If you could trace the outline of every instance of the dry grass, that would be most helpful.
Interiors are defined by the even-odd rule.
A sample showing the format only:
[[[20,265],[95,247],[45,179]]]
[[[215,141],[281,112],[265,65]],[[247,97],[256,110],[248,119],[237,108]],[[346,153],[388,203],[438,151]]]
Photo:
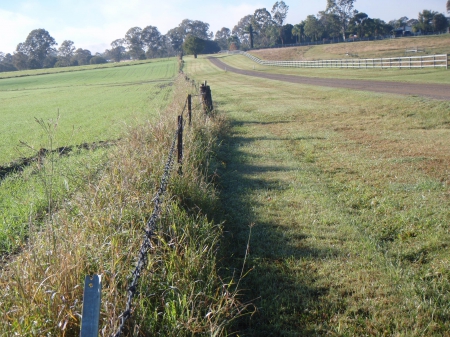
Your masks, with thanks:
[[[43,228],[31,238],[21,253],[13,257],[0,272],[0,292],[1,336],[45,336],[50,335],[79,336],[84,276],[97,272],[103,275],[103,283],[100,336],[108,336],[118,328],[119,316],[124,309],[130,274],[135,265],[138,250],[142,241],[143,229],[153,207],[152,199],[157,189],[176,126],[176,116],[182,109],[187,94],[192,88],[179,79],[176,84],[175,99],[156,124],[149,123],[130,130],[129,134],[110,155],[109,163],[97,179],[86,181],[84,188],[63,203]],[[147,268],[140,279],[139,294],[134,303],[132,317],[123,336],[138,336],[159,335],[163,336],[226,335],[229,324],[242,309],[236,298],[232,281],[222,281],[217,274],[216,259],[217,246],[222,229],[204,216],[216,207],[216,193],[207,179],[208,162],[222,122],[220,118],[207,118],[197,109],[193,118],[193,127],[185,129],[185,148],[182,178],[173,172],[161,219],[158,223],[157,235]]]
[[[425,51],[416,55],[436,54],[450,54],[450,33],[445,35],[430,37],[416,37],[364,42],[353,42],[312,46],[293,47],[277,49],[254,50],[250,53],[261,59],[268,60],[306,60],[329,59],[339,59],[348,58],[348,54],[356,55],[360,58],[393,57],[404,56],[406,49],[417,49]],[[415,56],[416,53],[412,54],[408,54]]]

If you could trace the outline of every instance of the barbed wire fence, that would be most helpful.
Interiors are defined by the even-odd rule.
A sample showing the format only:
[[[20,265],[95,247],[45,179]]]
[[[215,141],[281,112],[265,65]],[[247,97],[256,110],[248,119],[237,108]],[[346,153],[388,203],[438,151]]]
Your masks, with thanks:
[[[144,269],[147,265],[149,252],[153,249],[152,240],[156,235],[157,227],[157,222],[161,216],[163,203],[175,161],[175,151],[177,148],[177,160],[179,167],[178,174],[182,175],[183,151],[183,131],[185,124],[184,115],[187,108],[188,118],[188,124],[191,125],[191,121],[192,111],[202,107],[205,114],[209,114],[213,109],[210,86],[207,86],[206,81],[200,85],[185,75],[185,80],[191,83],[195,91],[200,92],[197,96],[189,94],[186,99],[183,110],[177,118],[177,128],[173,135],[168,155],[158,189],[153,199],[153,211],[144,229],[145,235],[137,256],[137,260],[136,265],[131,274],[131,282],[127,289],[127,297],[125,308],[119,316],[119,327],[110,337],[119,337],[123,334],[126,324],[132,313],[133,299],[138,293],[138,283]],[[81,329],[80,337],[98,337],[99,323],[101,300],[101,275],[88,275],[85,280]],[[196,106],[192,107],[192,97],[199,97],[199,102]],[[181,68],[179,73],[183,74]]]

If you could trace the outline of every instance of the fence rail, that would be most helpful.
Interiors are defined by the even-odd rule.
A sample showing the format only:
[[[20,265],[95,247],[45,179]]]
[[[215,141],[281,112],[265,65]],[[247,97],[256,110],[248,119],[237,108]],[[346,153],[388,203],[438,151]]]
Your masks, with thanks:
[[[361,59],[345,59],[325,60],[303,61],[270,61],[262,60],[246,52],[240,51],[230,51],[229,54],[240,54],[245,56],[257,63],[262,65],[271,66],[305,68],[345,68],[372,69],[376,68],[383,69],[391,68],[408,69],[437,68],[444,68],[448,69],[448,54],[431,55],[423,56],[411,56],[405,57],[383,58]]]

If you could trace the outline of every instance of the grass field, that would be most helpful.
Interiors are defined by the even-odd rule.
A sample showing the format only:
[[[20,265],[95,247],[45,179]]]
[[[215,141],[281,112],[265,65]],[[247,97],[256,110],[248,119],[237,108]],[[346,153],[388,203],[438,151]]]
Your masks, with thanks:
[[[196,103],[193,107],[192,123],[184,128],[183,175],[177,174],[178,164],[176,160],[171,170],[169,153],[173,143],[177,117],[185,105],[187,93],[197,94],[181,74],[174,82],[172,100],[167,108],[156,118],[128,129],[123,138],[107,152],[95,151],[57,159],[57,171],[52,171],[51,158],[46,157],[41,167],[34,166],[34,172],[23,172],[21,176],[25,188],[34,189],[30,182],[34,176],[48,179],[52,176],[55,182],[56,207],[49,212],[45,208],[37,221],[32,213],[28,223],[29,238],[10,256],[1,255],[0,280],[0,336],[79,336],[83,302],[83,292],[85,275],[102,274],[102,286],[99,336],[111,336],[116,334],[127,305],[131,275],[140,253],[147,222],[150,218],[156,219],[151,237],[151,247],[132,302],[131,316],[120,336],[227,336],[230,324],[242,308],[236,297],[231,283],[218,276],[216,258],[223,227],[206,218],[205,213],[212,213],[217,204],[217,194],[205,174],[222,125],[222,118],[207,118]],[[60,199],[58,181],[73,175],[64,186],[71,190]],[[155,200],[166,169],[168,173],[165,193]],[[30,198],[27,202],[30,209],[37,198]]]
[[[155,120],[172,99],[172,86],[178,67],[176,59],[145,63],[122,67],[108,67],[101,69],[88,69],[72,72],[64,71],[50,74],[0,79],[0,113],[2,120],[0,127],[0,166],[6,166],[10,162],[22,157],[34,156],[42,147],[49,150],[61,147],[117,139],[135,126],[151,120]],[[10,175],[0,181],[0,254],[14,251],[23,244],[25,239],[36,234],[40,225],[52,208],[58,208],[64,199],[83,190],[106,164],[108,149],[101,148],[94,151],[76,150],[68,157],[60,158],[50,153],[42,164],[37,162],[26,168],[23,172]],[[35,119],[42,121],[40,125]]]
[[[65,69],[61,72],[39,75],[0,79],[0,114],[2,121],[0,128],[0,166],[22,156],[32,155],[32,151],[22,148],[18,149],[21,140],[38,149],[45,146],[42,133],[35,119],[56,120],[59,112],[59,126],[56,147],[119,138],[126,126],[141,121],[156,115],[170,100],[172,81],[177,71],[177,64],[175,59],[158,62],[146,63],[130,66],[114,67],[110,66],[102,69],[88,69],[69,72]]]
[[[299,68],[289,68],[260,65],[246,57],[242,55],[226,55],[222,56],[217,56],[224,62],[234,67],[242,69],[253,70],[270,73],[284,74],[311,77],[332,78],[371,80],[401,82],[424,83],[436,83],[449,84],[450,80],[449,71],[442,68],[436,69],[416,69],[412,70],[386,69],[341,69],[325,68],[321,69]]]
[[[206,59],[187,59],[186,73],[200,81],[208,79],[217,108],[228,116],[231,129],[228,136],[223,139],[219,155],[222,165],[216,172],[219,177],[227,246],[224,250],[223,268],[242,268],[247,240],[250,234],[250,245],[246,262],[248,274],[242,282],[243,301],[252,301],[258,309],[251,317],[244,317],[236,327],[239,335],[254,336],[443,336],[450,330],[450,256],[448,249],[450,242],[450,127],[450,103],[429,99],[299,85],[252,78],[224,72],[211,65]]]
[[[410,56],[414,56],[440,54],[450,54],[450,33],[437,36],[424,36],[373,41],[353,42],[312,46],[295,47],[278,49],[267,49],[250,51],[252,54],[262,59],[269,60],[305,60],[344,59],[350,57],[346,54],[355,55],[352,57],[365,58],[370,58]],[[406,53],[406,50],[417,50],[422,51],[417,53]]]

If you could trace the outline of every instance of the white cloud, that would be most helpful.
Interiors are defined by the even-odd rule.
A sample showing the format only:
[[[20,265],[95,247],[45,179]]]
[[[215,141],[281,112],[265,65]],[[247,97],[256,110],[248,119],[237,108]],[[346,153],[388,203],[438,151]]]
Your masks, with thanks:
[[[16,48],[17,44],[24,41],[31,30],[36,28],[35,25],[37,24],[36,20],[24,15],[7,11],[0,9],[0,30],[2,34],[0,41],[0,51],[3,51],[5,53],[12,53]]]

